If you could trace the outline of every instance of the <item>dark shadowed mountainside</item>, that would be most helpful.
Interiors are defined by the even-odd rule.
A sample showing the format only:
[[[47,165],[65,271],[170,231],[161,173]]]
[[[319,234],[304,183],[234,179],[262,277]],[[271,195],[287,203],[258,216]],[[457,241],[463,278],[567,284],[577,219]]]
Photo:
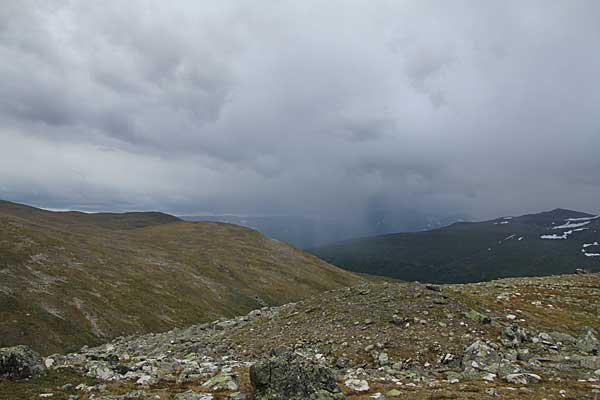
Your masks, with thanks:
[[[584,213],[561,209],[516,217],[506,217],[484,222],[466,223],[456,223],[447,227],[423,232],[403,233],[370,237],[343,242],[310,250],[314,254],[331,263],[351,271],[388,276],[402,280],[445,283],[456,283],[482,281],[505,277],[540,276],[574,272],[578,267],[600,272],[600,218]]]

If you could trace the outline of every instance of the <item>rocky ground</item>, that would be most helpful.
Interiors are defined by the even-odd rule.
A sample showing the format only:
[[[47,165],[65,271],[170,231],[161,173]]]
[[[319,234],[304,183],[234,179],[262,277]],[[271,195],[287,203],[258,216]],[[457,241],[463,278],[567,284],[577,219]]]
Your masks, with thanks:
[[[430,285],[392,282],[372,283],[327,292],[300,302],[273,308],[264,308],[232,320],[223,320],[162,333],[120,338],[99,347],[82,349],[76,353],[46,357],[44,361],[49,371],[45,376],[24,381],[0,380],[0,398],[15,399],[44,398],[80,400],[93,399],[113,400],[130,399],[253,399],[249,368],[273,349],[288,346],[302,359],[331,371],[347,399],[394,398],[427,399],[597,399],[600,395],[600,343],[597,338],[600,327],[600,273],[552,277],[508,279],[478,284],[456,285]]]

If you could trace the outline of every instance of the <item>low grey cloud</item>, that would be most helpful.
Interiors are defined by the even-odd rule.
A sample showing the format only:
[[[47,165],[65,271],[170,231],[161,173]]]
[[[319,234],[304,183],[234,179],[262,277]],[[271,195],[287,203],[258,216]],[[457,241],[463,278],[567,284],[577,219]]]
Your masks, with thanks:
[[[412,209],[419,212],[466,214],[479,218],[564,207],[600,213],[600,157],[596,154],[600,144],[600,3],[593,1],[362,1],[166,2],[146,0],[93,2],[24,0],[0,6],[0,171],[0,197],[48,207],[99,210],[157,209],[180,214],[218,213],[327,215],[360,219],[373,207]]]

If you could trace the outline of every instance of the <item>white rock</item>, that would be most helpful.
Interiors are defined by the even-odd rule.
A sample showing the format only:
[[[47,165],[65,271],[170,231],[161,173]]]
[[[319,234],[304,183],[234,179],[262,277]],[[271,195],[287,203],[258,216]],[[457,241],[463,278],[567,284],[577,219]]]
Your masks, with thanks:
[[[541,381],[541,377],[539,375],[528,373],[516,373],[514,374],[510,374],[505,377],[506,381],[513,384],[524,384],[533,383]]]
[[[152,383],[155,383],[155,379],[153,379],[153,377],[149,375],[142,375],[136,382],[137,384],[144,385],[148,385]]]
[[[379,354],[378,359],[379,365],[384,366],[388,365],[389,363],[389,357],[387,353],[382,352],[382,353]]]
[[[484,375],[482,379],[489,382],[493,382],[495,380],[496,376],[496,374],[491,373],[487,373],[489,374]]]
[[[82,391],[88,391],[88,385],[87,385],[83,383],[82,383],[76,386],[76,388],[77,390]]]
[[[96,378],[103,380],[110,380],[114,378],[115,377],[115,373],[113,371],[106,367],[99,366],[96,370],[95,375]]]
[[[352,390],[359,392],[368,391],[369,389],[369,385],[367,381],[366,380],[356,379],[349,379],[344,382],[346,387]]]

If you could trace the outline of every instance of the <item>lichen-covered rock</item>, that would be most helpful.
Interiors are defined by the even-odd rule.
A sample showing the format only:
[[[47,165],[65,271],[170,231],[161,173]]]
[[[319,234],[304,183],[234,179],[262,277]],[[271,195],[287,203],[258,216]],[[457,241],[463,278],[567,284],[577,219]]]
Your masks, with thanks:
[[[536,383],[542,380],[539,375],[530,373],[517,373],[515,374],[510,374],[505,377],[506,381],[513,384],[521,384],[525,385],[531,383]]]
[[[580,351],[585,353],[592,354],[597,354],[600,347],[600,343],[594,334],[590,329],[587,333],[577,340],[577,346]]]
[[[269,357],[254,364],[250,369],[250,379],[255,399],[260,400],[306,400],[310,399],[329,400],[345,399],[336,382],[334,373],[328,368],[319,365],[307,359],[288,348],[279,348],[272,351]]]
[[[490,324],[492,321],[490,317],[475,310],[470,310],[469,312],[465,313],[465,317],[473,321],[483,325]]]
[[[519,347],[522,343],[527,341],[529,337],[528,333],[525,329],[521,327],[516,324],[512,324],[512,325],[505,328],[502,333],[504,339],[505,339],[514,347]]]
[[[222,390],[227,390],[234,391],[239,389],[239,381],[236,375],[228,374],[221,374],[216,376],[215,376],[205,382],[202,386],[211,390],[219,391]]]
[[[344,382],[345,386],[354,391],[359,392],[363,392],[368,391],[370,387],[369,386],[368,382],[365,380],[351,378],[353,379],[348,379]]]
[[[22,379],[39,376],[44,374],[46,370],[45,365],[40,355],[28,347],[23,345],[5,348],[0,349],[0,379]]]
[[[575,344],[576,343],[576,339],[572,336],[571,335],[559,332],[550,332],[549,334],[555,342],[564,344],[569,345]]]
[[[502,358],[496,349],[492,348],[492,346],[480,340],[477,340],[465,349],[462,361],[463,369],[473,369],[495,373],[497,368],[493,366],[498,364]]]
[[[465,349],[462,361],[463,373],[463,378],[471,379],[484,378],[490,373],[495,374],[501,377],[505,376],[509,374],[521,372],[520,368],[516,364],[512,363],[499,352],[496,345],[492,343],[486,343],[480,340],[478,340]]]
[[[175,395],[174,400],[213,400],[214,396],[212,394],[206,393],[200,393],[189,390],[189,391]]]

